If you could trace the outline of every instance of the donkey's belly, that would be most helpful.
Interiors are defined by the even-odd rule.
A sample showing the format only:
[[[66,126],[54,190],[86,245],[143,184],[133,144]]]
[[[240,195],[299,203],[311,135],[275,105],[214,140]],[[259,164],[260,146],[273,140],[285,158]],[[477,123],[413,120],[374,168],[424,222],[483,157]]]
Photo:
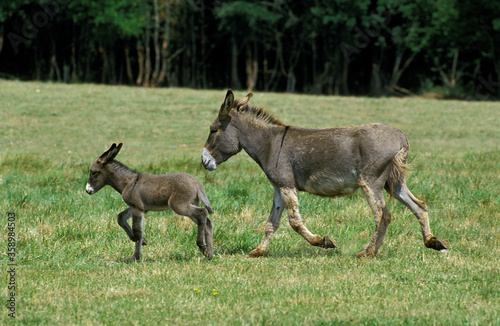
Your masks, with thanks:
[[[330,175],[316,174],[308,178],[304,186],[303,190],[316,195],[330,197],[351,195],[357,191],[359,187],[357,180],[354,175]]]

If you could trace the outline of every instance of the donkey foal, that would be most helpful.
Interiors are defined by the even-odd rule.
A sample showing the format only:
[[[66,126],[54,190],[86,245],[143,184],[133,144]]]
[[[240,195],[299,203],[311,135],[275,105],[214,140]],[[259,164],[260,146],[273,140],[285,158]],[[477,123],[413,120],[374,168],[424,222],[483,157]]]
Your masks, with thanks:
[[[124,202],[130,207],[118,214],[118,223],[125,231],[129,237],[135,244],[135,251],[129,260],[134,262],[142,256],[142,246],[147,244],[143,236],[143,217],[149,211],[163,211],[171,208],[176,214],[186,216],[192,219],[198,225],[197,244],[202,253],[210,260],[213,256],[213,233],[212,224],[208,216],[213,211],[201,183],[193,177],[185,173],[177,173],[157,175],[137,172],[114,160],[121,148],[123,143],[117,145],[113,143],[111,147],[97,158],[91,165],[89,177],[86,187],[86,192],[91,195],[95,193],[108,184],[121,194]],[[127,221],[132,217],[132,229]],[[205,207],[198,206],[201,199]]]

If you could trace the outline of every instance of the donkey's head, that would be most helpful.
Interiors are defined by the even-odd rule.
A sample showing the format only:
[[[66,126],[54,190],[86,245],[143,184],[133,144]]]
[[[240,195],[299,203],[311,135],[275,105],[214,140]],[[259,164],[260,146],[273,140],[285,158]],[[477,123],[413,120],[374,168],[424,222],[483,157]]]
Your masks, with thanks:
[[[242,150],[238,137],[238,129],[233,125],[234,117],[234,110],[248,104],[249,100],[254,94],[250,93],[244,98],[239,100],[235,100],[233,92],[229,89],[221,106],[218,116],[210,126],[210,132],[202,153],[202,162],[205,168],[209,170],[215,170],[217,166]]]
[[[114,142],[109,149],[103,153],[91,164],[90,169],[89,178],[86,185],[86,192],[91,195],[95,193],[105,186],[107,185],[107,177],[108,171],[105,166],[110,162],[116,157],[122,146],[122,142],[117,146]]]

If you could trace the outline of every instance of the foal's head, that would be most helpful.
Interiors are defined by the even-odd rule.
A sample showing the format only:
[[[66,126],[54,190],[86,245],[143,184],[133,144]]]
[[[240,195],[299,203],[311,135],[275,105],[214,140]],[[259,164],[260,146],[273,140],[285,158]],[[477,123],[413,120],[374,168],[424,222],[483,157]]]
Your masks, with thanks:
[[[107,185],[107,177],[108,171],[105,165],[112,161],[116,157],[122,146],[122,142],[117,146],[114,142],[109,149],[103,153],[91,164],[90,169],[89,178],[87,182],[86,188],[86,192],[91,195],[95,193],[105,186]]]

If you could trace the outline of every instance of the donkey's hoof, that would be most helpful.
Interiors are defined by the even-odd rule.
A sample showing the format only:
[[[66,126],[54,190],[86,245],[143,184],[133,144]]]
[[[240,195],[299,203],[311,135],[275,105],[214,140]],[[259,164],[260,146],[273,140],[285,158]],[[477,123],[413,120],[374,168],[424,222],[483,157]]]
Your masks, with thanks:
[[[426,241],[425,244],[426,247],[429,248],[436,250],[447,250],[449,247],[445,240],[433,237],[432,238]]]
[[[204,254],[204,256],[207,258],[205,259],[211,260],[213,257],[214,256],[212,252],[205,251]]]
[[[324,238],[324,242],[323,246],[325,249],[332,248],[338,248],[338,246],[334,239],[330,238],[332,237],[325,236]]]
[[[250,250],[249,257],[254,258],[260,257],[265,253],[263,252],[258,248],[255,249],[251,251]]]
[[[374,257],[376,254],[377,253],[370,250],[362,249],[364,250],[362,250],[356,254],[357,259],[358,258],[369,257]]]

